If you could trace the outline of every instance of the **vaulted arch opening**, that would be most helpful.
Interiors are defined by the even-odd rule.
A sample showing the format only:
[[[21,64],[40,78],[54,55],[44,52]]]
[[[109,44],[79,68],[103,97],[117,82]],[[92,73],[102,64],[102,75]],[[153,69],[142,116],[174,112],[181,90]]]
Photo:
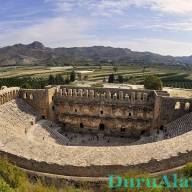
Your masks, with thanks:
[[[105,129],[105,125],[102,123],[99,124],[99,129],[100,131],[104,131]]]

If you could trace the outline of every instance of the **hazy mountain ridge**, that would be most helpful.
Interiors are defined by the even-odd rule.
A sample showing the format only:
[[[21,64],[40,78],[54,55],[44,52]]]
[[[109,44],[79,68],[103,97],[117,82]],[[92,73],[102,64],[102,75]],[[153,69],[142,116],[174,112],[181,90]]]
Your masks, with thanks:
[[[164,56],[157,54],[149,52],[138,52],[125,48],[117,48],[100,46],[86,47],[62,48],[50,48],[46,47],[41,43],[36,41],[27,45],[21,44],[17,44],[12,46],[8,46],[0,49],[0,66],[23,65],[71,65],[78,64],[76,65],[101,64],[106,64],[117,63],[126,64],[130,63],[151,64],[162,64],[173,65],[192,64],[192,56],[186,57],[182,57]]]

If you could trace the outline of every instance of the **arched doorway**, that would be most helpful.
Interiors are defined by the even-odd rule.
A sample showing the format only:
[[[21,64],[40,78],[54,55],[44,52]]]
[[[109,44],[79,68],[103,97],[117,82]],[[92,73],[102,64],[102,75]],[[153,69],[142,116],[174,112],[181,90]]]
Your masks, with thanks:
[[[120,132],[121,130],[121,133],[125,132],[125,127],[122,126]]]
[[[83,123],[80,123],[80,127],[81,129],[85,127],[84,126]]]
[[[105,129],[105,125],[102,123],[99,124],[99,129],[100,131],[104,131]]]
[[[164,130],[164,126],[162,125],[161,124],[160,130],[163,131]]]

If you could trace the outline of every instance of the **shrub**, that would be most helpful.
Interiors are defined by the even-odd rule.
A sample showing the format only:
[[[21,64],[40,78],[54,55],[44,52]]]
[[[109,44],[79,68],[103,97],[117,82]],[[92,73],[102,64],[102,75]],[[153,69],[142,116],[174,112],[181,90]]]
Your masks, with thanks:
[[[192,163],[188,163],[185,167],[181,169],[181,174],[182,174],[187,177],[192,177]]]
[[[153,75],[149,75],[145,77],[144,84],[145,89],[158,90],[162,90],[162,86],[163,88],[162,83],[162,82],[159,77]]]

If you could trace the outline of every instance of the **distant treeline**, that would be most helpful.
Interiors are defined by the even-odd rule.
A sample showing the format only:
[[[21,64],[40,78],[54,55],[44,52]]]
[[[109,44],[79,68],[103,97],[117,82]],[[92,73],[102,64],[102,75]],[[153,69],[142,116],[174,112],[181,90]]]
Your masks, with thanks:
[[[0,79],[0,88],[1,86],[14,87],[19,87],[27,89],[43,89],[45,86],[50,85],[59,85],[68,84],[71,82],[75,81],[76,75],[74,71],[73,71],[69,74],[70,75],[65,78],[60,74],[55,75],[51,75],[47,78],[42,78],[22,77],[4,78]]]

